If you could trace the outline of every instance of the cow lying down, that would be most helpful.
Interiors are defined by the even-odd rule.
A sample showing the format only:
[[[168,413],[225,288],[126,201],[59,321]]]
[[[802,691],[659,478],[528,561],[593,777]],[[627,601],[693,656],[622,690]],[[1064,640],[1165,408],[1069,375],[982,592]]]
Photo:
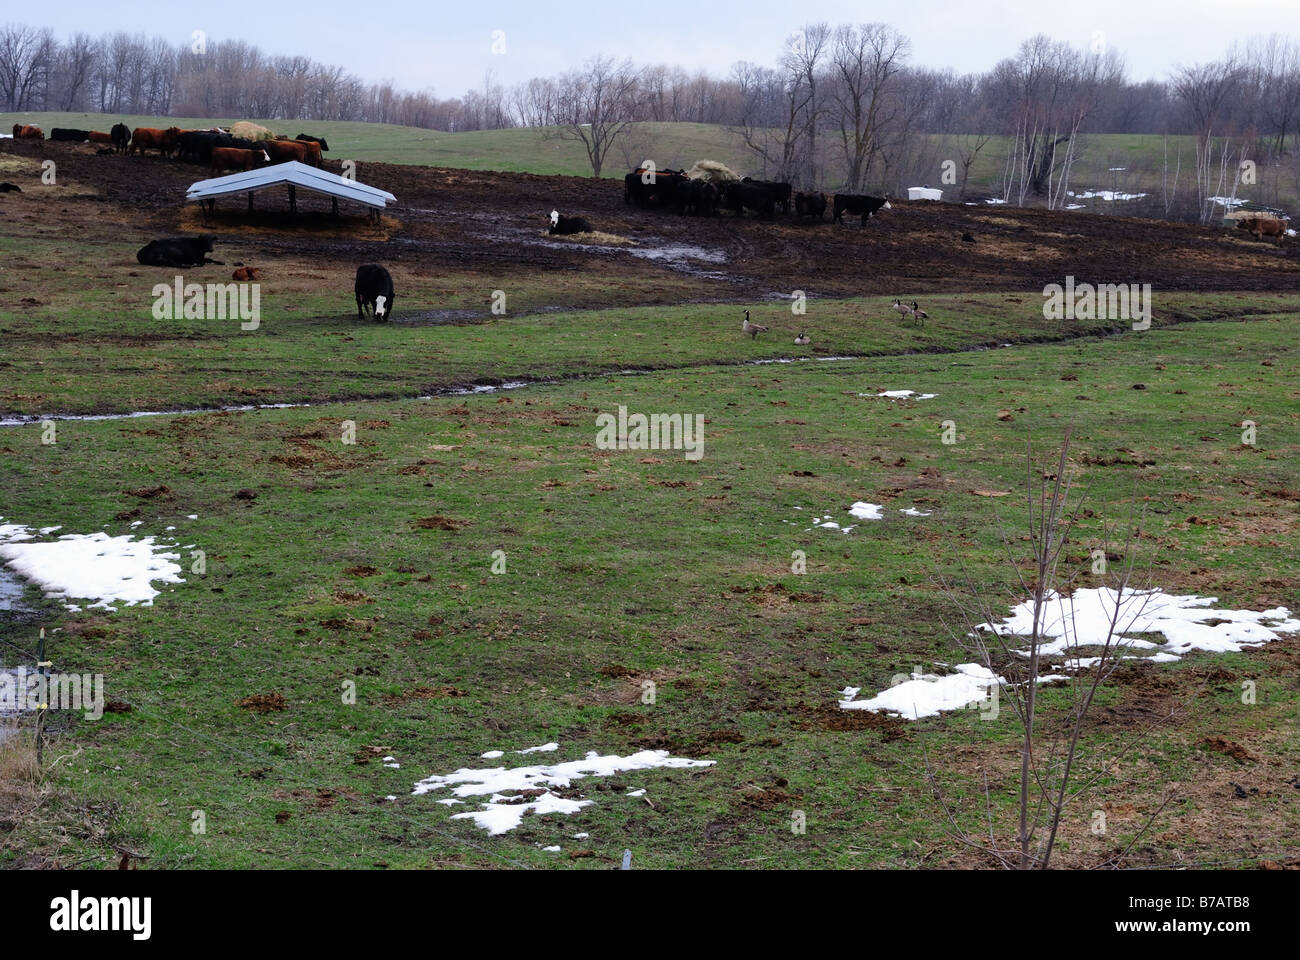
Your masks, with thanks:
[[[552,210],[550,217],[550,224],[549,233],[553,235],[570,235],[580,233],[590,233],[595,231],[588,221],[581,217],[568,217],[560,215],[557,210]]]
[[[207,256],[213,249],[213,245],[216,238],[212,235],[202,235],[197,237],[162,239],[152,241],[138,251],[137,260],[141,265],[172,267],[182,267],[209,263],[224,265],[222,261],[211,260]]]

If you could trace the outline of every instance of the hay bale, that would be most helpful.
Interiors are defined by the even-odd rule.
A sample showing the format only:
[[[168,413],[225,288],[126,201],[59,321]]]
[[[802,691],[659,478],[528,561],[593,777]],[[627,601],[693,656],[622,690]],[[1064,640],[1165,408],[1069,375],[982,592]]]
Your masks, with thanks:
[[[252,141],[273,139],[274,135],[270,129],[248,121],[238,121],[231,126],[230,132],[233,137],[248,139]]]
[[[722,163],[708,160],[698,160],[687,172],[687,178],[694,180],[706,180],[715,185],[722,183],[733,182],[741,179],[739,175]]]

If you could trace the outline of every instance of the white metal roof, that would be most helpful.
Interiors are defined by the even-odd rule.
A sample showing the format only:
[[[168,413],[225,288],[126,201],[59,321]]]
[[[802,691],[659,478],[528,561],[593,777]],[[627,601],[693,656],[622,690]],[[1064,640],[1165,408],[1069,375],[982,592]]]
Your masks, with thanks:
[[[195,182],[187,190],[186,200],[203,200],[229,195],[256,191],[283,184],[292,184],[300,188],[381,209],[388,203],[397,201],[394,194],[293,160],[247,171]]]

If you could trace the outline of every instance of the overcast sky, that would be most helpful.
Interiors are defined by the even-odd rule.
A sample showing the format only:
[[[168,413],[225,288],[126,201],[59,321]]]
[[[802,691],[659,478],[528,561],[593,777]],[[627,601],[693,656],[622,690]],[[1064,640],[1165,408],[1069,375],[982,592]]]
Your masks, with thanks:
[[[982,71],[1012,53],[1021,41],[1039,31],[1087,47],[1096,35],[1125,56],[1132,79],[1164,78],[1172,66],[1219,58],[1232,41],[1275,32],[1300,38],[1300,0],[907,0],[891,4],[846,0],[703,0],[634,0],[622,4],[608,0],[508,0],[501,2],[454,0],[323,0],[285,5],[237,0],[200,4],[159,4],[154,0],[67,0],[59,5],[57,22],[42,19],[41,6],[11,7],[4,18],[54,28],[62,39],[75,30],[97,34],[121,30],[188,42],[194,30],[204,30],[211,39],[245,39],[268,53],[301,54],[344,67],[368,81],[390,79],[406,90],[432,89],[445,98],[480,84],[487,69],[503,84],[560,72],[599,52],[643,63],[669,63],[722,75],[739,59],[773,66],[786,37],[804,23],[884,21],[912,38],[914,64],[965,72]],[[505,54],[491,53],[493,31],[504,31]]]

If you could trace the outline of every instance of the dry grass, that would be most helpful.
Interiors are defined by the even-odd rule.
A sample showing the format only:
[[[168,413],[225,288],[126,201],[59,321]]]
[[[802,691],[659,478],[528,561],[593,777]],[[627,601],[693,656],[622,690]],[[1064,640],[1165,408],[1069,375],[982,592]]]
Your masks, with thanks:
[[[612,234],[600,231],[566,235],[552,235],[547,232],[542,233],[547,239],[593,245],[635,246],[638,242],[633,239],[619,235]]]
[[[55,172],[57,184],[45,184],[41,182],[43,170],[41,161],[23,156],[3,155],[0,159],[0,177],[17,180],[24,196],[38,197],[42,198],[56,196],[60,199],[97,195],[97,191],[86,185],[59,178],[56,165]]]
[[[205,219],[199,206],[192,204],[182,209],[178,224],[184,230],[196,233],[219,232],[223,235],[265,235],[296,236],[309,235],[313,237],[384,242],[403,227],[402,222],[391,216],[381,216],[377,224],[367,216],[341,214],[337,217],[318,211],[304,211],[296,215],[288,214],[283,198],[268,194],[257,197],[254,212],[250,215],[241,199],[228,200],[224,209],[219,204],[214,215]]]

